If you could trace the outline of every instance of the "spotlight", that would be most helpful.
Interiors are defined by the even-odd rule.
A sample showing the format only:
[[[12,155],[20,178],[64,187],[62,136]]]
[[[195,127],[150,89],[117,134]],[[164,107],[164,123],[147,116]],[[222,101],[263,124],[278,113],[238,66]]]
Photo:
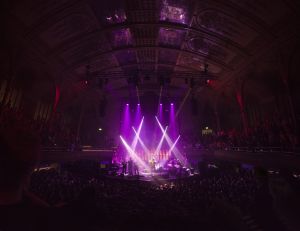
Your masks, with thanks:
[[[172,106],[175,104],[171,103],[171,107]]]
[[[86,68],[86,77],[85,84],[88,85],[88,81],[90,80],[90,65],[87,65]]]
[[[126,105],[127,106],[129,106],[128,102]]]
[[[210,79],[207,79],[206,82],[206,84],[210,84]]]
[[[160,103],[160,106],[162,106],[162,103]]]
[[[194,78],[190,79],[190,88],[194,88],[195,84]]]
[[[208,66],[210,65],[206,64],[204,66],[204,73],[207,74],[208,72]]]
[[[98,128],[98,131],[102,131],[102,128]]]
[[[198,107],[197,103],[198,105],[197,99],[193,96],[192,95],[191,104],[191,108],[192,114],[196,116],[197,114],[198,116]]]
[[[139,102],[137,105],[138,106],[140,106]]]
[[[97,85],[99,89],[102,89],[103,85],[103,79],[99,78],[97,81]]]
[[[159,76],[158,79],[158,81],[161,87],[163,87],[165,85],[165,81],[163,77],[161,76]]]
[[[134,86],[138,86],[139,82],[139,78],[138,73],[135,73],[133,77],[133,82]]]
[[[106,113],[107,100],[105,96],[100,100],[99,105],[99,115],[102,117],[104,117]]]

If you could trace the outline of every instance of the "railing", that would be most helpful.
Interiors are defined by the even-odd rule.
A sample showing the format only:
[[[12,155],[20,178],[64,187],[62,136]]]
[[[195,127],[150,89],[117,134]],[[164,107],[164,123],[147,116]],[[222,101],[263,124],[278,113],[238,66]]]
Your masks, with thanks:
[[[45,146],[40,150],[43,152],[77,152],[75,151],[84,152],[107,152],[114,151],[115,149],[115,147],[109,148],[98,147],[90,146],[80,146],[76,147],[72,146]]]
[[[300,154],[300,148],[298,147],[289,147],[291,148],[283,147],[285,148],[281,147],[226,147],[228,148],[224,148],[224,150],[229,151],[247,152],[269,152],[267,153],[273,152],[278,153],[295,154]]]
[[[45,146],[43,147],[42,147],[41,151],[44,152],[61,152],[72,151],[68,148],[70,147],[58,146]]]
[[[191,148],[195,150],[205,150],[209,151],[220,150],[226,151],[245,152],[264,153],[274,153],[293,154],[299,154],[300,156],[300,147],[284,147],[272,146],[274,147],[266,146],[253,146],[255,147],[247,146],[233,146],[213,147],[208,147],[200,146],[198,147],[186,147],[186,149],[187,149]]]
[[[260,147],[256,147],[242,146],[240,147],[233,147],[213,148],[205,148],[201,147],[196,149],[218,150],[230,151],[243,152],[251,152],[260,153],[258,152],[265,153],[276,153],[295,154],[299,154],[300,156],[300,147],[289,147],[291,148],[283,147]],[[69,147],[61,146],[55,146],[47,147],[49,146],[45,146],[41,148],[43,152],[64,152],[83,151],[87,152],[100,151],[112,151],[115,149],[113,148],[104,148],[88,146],[81,146],[73,149]]]

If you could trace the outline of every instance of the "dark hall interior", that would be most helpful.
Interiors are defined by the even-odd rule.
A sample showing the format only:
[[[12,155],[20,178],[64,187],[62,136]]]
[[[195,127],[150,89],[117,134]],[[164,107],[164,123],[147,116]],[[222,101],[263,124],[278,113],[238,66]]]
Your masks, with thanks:
[[[3,0],[1,4],[0,23],[2,29],[0,44],[0,231],[21,230],[178,230],[188,229],[220,231],[263,231],[272,230],[287,231],[300,230],[298,215],[300,211],[300,79],[297,67],[300,63],[300,3],[296,0],[112,0]]]

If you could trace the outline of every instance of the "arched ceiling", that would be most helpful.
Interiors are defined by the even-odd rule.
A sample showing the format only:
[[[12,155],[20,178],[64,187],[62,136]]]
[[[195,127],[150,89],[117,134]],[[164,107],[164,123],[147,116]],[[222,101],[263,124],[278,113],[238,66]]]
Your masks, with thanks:
[[[123,72],[124,77],[131,73],[140,73],[153,76],[168,73],[174,85],[184,85],[186,77],[195,78],[207,78],[203,74],[205,64],[208,64],[208,71],[212,78],[216,78],[220,86],[229,81],[260,55],[269,50],[295,33],[293,29],[297,21],[297,0],[275,0],[271,1],[259,0],[167,0],[112,0],[108,1],[90,0],[31,0],[19,2],[8,1],[7,6],[9,20],[14,20],[20,29],[20,35],[32,49],[36,49],[43,59],[47,60],[50,66],[59,67],[62,77],[72,75],[75,82],[86,75],[86,65],[90,66],[91,77],[118,80],[116,86],[120,87],[120,79]],[[121,85],[127,85],[125,77]]]

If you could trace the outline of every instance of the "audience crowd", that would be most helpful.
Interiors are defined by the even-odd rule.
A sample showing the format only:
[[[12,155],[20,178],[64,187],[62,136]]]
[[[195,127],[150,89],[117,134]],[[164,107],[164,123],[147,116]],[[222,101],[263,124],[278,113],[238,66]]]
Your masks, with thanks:
[[[150,182],[139,180],[127,180],[120,177],[104,176],[97,169],[97,165],[91,161],[80,161],[63,165],[59,169],[55,169],[35,171],[32,175],[30,189],[33,193],[53,206],[57,207],[88,208],[104,217],[113,217],[126,220],[134,217],[137,220],[146,218],[150,221],[166,217],[187,220],[191,222],[196,221],[211,226],[211,230],[218,230],[219,225],[229,227],[221,230],[247,230],[244,224],[240,222],[244,216],[252,216],[261,221],[260,225],[277,230],[284,230],[272,207],[272,197],[268,188],[267,176],[264,171],[250,170],[235,166],[221,165],[216,166],[201,162],[199,166],[199,174],[185,178],[173,180],[159,179]],[[263,215],[261,211],[273,216],[272,221],[261,219]],[[214,223],[215,220],[222,223]],[[299,181],[297,185],[299,189]]]
[[[286,122],[282,121],[275,121],[271,122],[261,123],[255,127],[251,127],[247,129],[247,134],[244,132],[239,132],[233,129],[227,132],[221,130],[216,136],[216,145],[222,146],[227,145],[238,147],[243,147],[247,146],[254,147],[281,147],[283,148],[294,147],[298,145],[297,137],[293,130]]]
[[[216,132],[207,133],[203,134],[198,139],[198,136],[193,137],[191,136],[186,136],[184,140],[185,140],[185,146],[191,146],[199,148],[224,149],[229,149],[235,147],[241,147],[258,148],[262,147],[267,148],[273,147],[279,149],[280,151],[284,150],[288,150],[293,151],[299,148],[299,144],[298,135],[292,127],[284,120],[276,121],[260,123],[254,127],[248,127],[247,131],[239,131],[235,129],[226,130],[228,131],[223,130]]]

